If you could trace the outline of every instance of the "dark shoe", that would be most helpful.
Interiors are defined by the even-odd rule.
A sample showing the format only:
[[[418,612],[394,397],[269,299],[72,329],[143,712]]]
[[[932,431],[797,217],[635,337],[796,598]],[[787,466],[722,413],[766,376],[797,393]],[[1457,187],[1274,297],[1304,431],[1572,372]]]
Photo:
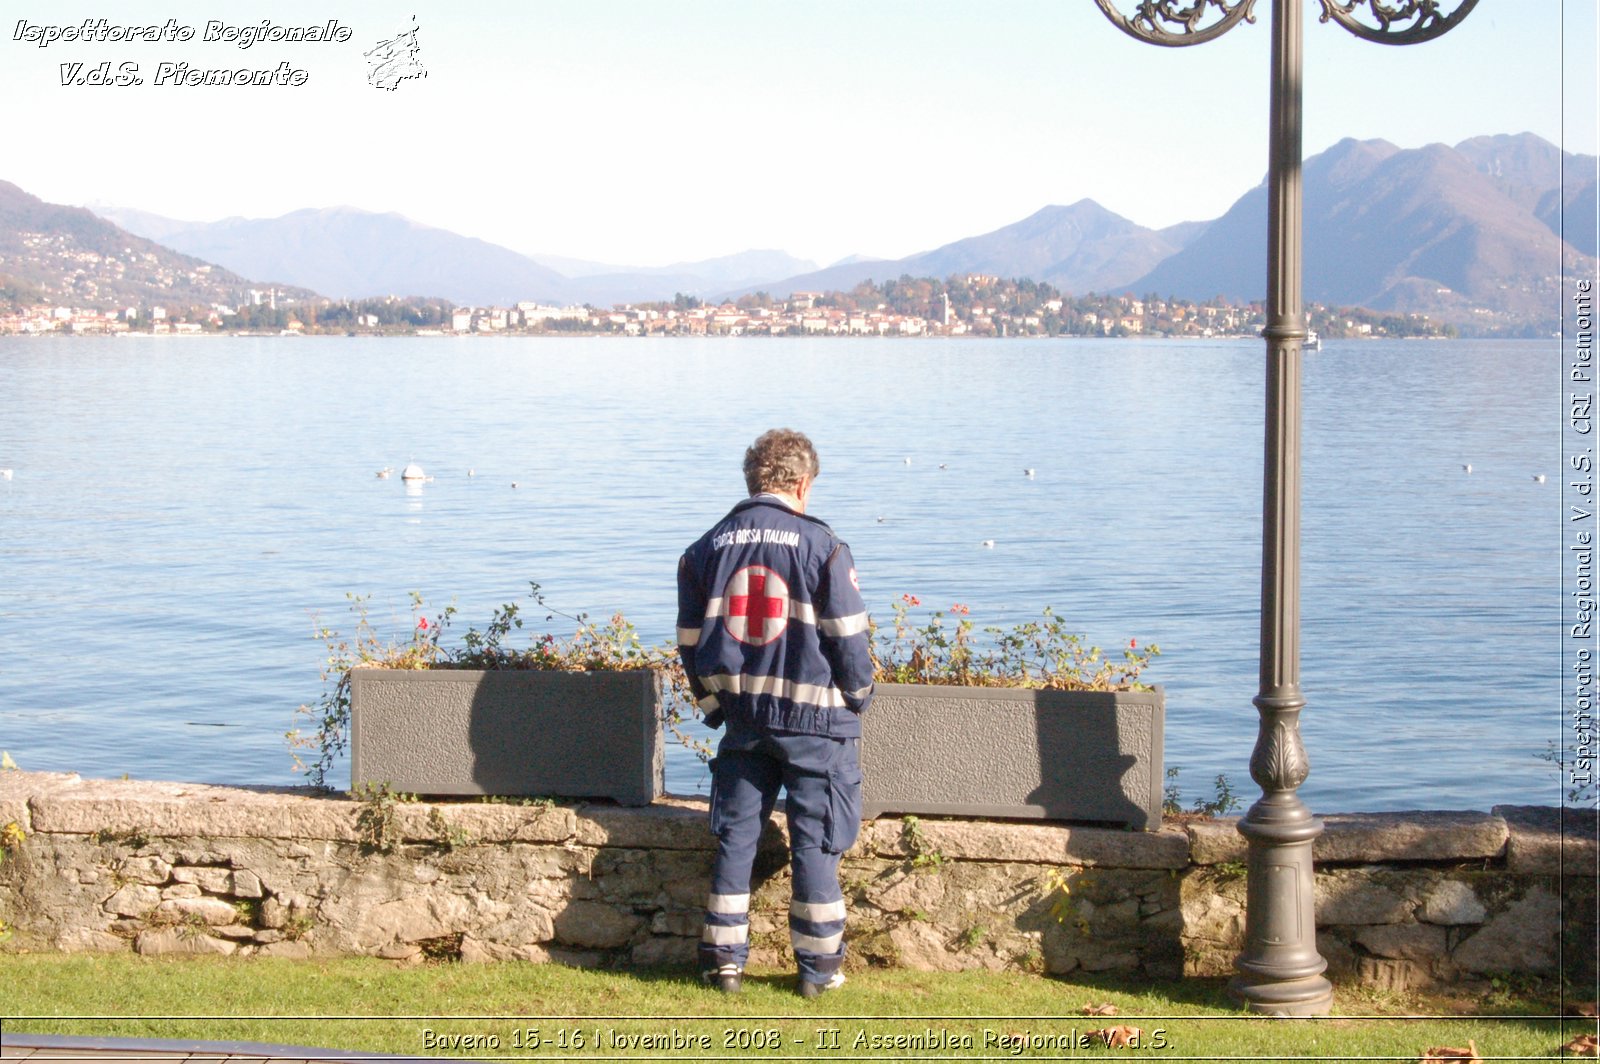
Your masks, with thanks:
[[[801,997],[808,999],[815,999],[823,994],[837,989],[845,983],[846,978],[842,972],[835,972],[825,983],[810,982],[801,977],[798,984],[798,991]]]
[[[701,972],[702,981],[708,986],[712,986],[726,994],[736,994],[742,992],[742,969],[735,965],[729,964],[716,969]]]

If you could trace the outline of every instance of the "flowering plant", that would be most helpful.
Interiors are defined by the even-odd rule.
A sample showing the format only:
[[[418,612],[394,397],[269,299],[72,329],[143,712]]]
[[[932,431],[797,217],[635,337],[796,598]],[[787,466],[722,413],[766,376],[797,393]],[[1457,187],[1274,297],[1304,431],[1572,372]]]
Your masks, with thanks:
[[[1152,658],[1161,654],[1158,646],[1131,639],[1116,660],[1066,629],[1064,620],[1047,607],[1041,620],[1020,623],[1008,629],[990,626],[976,633],[966,605],[955,603],[946,611],[933,611],[924,625],[914,625],[909,612],[922,604],[918,597],[907,593],[895,604],[892,633],[873,626],[873,651],[876,681],[897,683],[1109,691],[1149,689],[1138,679]]]
[[[505,642],[513,630],[523,628],[522,612],[516,603],[500,605],[483,631],[468,629],[458,647],[446,646],[443,638],[457,611],[453,604],[428,617],[420,594],[411,592],[412,628],[403,638],[382,638],[368,616],[367,596],[347,595],[357,624],[349,637],[323,626],[315,633],[328,649],[322,672],[324,691],[316,702],[298,707],[297,714],[310,718],[316,730],[306,735],[297,727],[285,734],[297,769],[307,774],[314,786],[324,787],[335,760],[347,751],[351,709],[351,670],[364,667],[410,670],[436,669],[582,671],[654,670],[660,680],[666,723],[678,740],[704,757],[710,756],[704,744],[681,731],[686,712],[692,715],[694,703],[674,645],[644,646],[634,626],[619,612],[604,623],[592,622],[586,614],[571,615],[548,606],[537,583],[529,583],[534,604],[547,610],[546,622],[562,616],[577,626],[573,636],[562,639],[547,631],[520,650]],[[309,763],[299,755],[303,749],[316,752]]]

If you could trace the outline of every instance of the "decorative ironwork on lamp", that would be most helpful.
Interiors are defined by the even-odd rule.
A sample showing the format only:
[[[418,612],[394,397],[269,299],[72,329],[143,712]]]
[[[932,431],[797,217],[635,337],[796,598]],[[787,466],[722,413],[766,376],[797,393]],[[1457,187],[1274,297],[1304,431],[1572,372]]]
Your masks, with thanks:
[[[1320,22],[1334,21],[1358,37],[1379,43],[1395,45],[1415,44],[1434,39],[1453,29],[1471,12],[1479,0],[1461,0],[1451,14],[1441,14],[1437,0],[1408,0],[1404,3],[1392,5],[1378,0],[1354,0],[1348,3],[1340,3],[1335,0],[1319,0],[1323,10]],[[1356,18],[1356,12],[1369,5],[1377,26],[1368,26]]]
[[[1302,301],[1301,77],[1303,0],[1269,0],[1273,12],[1268,177],[1267,377],[1263,523],[1260,689],[1253,702],[1261,715],[1257,741],[1250,760],[1251,777],[1264,792],[1238,825],[1249,844],[1245,945],[1229,990],[1252,1011],[1284,1015],[1321,1015],[1331,1010],[1332,992],[1315,940],[1312,842],[1324,829],[1296,793],[1309,776],[1310,765],[1298,728],[1304,702],[1299,683],[1300,361],[1306,330]],[[1139,0],[1133,15],[1124,15],[1113,0],[1095,0],[1103,13],[1119,29],[1143,42],[1171,48],[1206,43],[1255,18],[1256,0]],[[1448,33],[1468,15],[1478,0],[1459,0],[1448,15],[1437,0],[1319,0],[1322,23],[1333,21],[1364,40],[1393,45],[1421,43]]]

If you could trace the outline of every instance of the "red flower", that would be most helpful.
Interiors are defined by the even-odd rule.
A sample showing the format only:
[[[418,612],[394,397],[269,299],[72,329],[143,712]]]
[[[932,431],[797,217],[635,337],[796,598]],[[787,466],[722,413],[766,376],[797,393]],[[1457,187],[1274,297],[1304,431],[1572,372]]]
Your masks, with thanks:
[[[417,626],[418,630],[426,631],[429,627],[429,623],[426,617],[419,619]]]
[[[951,610],[952,614],[964,615],[969,614],[970,611],[968,607],[962,604],[957,603],[952,605]]]
[[[1136,639],[1130,639],[1129,648],[1132,649],[1136,649],[1137,645]]]

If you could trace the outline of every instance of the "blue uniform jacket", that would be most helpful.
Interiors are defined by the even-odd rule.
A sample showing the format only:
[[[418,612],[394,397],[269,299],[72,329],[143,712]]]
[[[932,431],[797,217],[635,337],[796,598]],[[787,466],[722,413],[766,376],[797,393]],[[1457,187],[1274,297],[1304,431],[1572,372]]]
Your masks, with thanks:
[[[873,689],[868,621],[849,549],[823,521],[795,512],[774,496],[759,495],[742,502],[686,551],[679,563],[677,641],[689,683],[710,727],[727,723],[731,731],[748,731],[858,738],[861,713],[867,708]]]

